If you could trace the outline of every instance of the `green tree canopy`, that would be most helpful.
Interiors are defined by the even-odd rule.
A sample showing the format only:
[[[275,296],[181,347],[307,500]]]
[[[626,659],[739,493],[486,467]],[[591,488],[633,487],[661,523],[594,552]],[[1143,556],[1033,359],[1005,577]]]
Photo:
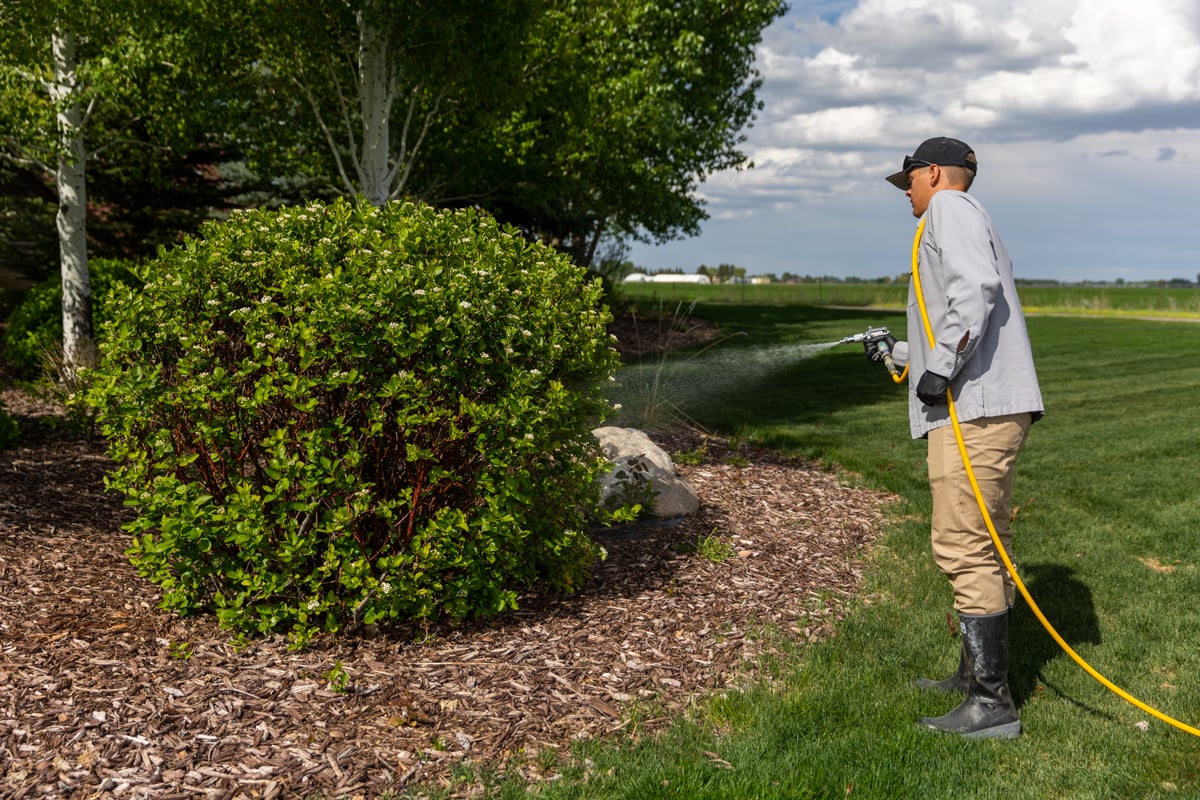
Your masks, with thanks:
[[[563,247],[584,263],[591,263],[601,236],[656,242],[697,233],[706,214],[696,189],[712,172],[746,165],[738,146],[761,103],[756,97],[762,81],[754,66],[754,51],[764,28],[787,8],[780,0],[690,0],[668,3],[639,0],[550,0],[526,37],[518,103],[505,112],[465,119],[463,126],[449,132],[430,170],[455,190],[443,194],[472,199],[538,237]]]
[[[695,189],[714,171],[744,166],[743,132],[760,106],[753,52],[766,25],[786,9],[782,0],[688,0],[671,4],[641,0],[440,0],[436,3],[393,0],[260,0],[242,5],[236,27],[255,42],[263,87],[240,132],[259,172],[308,184],[310,192],[362,195],[375,204],[404,195],[446,205],[478,205],[590,264],[601,236],[660,241],[697,232],[706,215]]]

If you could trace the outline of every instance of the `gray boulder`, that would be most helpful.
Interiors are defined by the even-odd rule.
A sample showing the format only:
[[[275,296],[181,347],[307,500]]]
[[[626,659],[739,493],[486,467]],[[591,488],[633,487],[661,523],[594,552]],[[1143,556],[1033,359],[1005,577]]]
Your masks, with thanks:
[[[695,492],[677,472],[670,456],[653,442],[644,432],[635,429],[606,426],[592,431],[604,456],[613,464],[612,468],[599,479],[602,505],[608,509],[639,502],[650,515],[659,518],[669,518],[693,514],[699,507],[699,499]]]

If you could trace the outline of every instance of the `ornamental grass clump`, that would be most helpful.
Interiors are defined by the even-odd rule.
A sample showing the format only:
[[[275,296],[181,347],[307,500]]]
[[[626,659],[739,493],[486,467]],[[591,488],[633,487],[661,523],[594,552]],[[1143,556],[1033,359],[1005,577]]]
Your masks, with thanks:
[[[129,555],[141,574],[164,589],[164,606],[186,614],[212,609],[230,628],[247,633],[285,631],[300,646],[317,632],[391,620],[457,620],[515,609],[518,592],[532,586],[569,590],[579,585],[597,551],[584,531],[600,463],[590,431],[607,410],[600,387],[617,366],[598,286],[568,259],[471,210],[451,212],[405,202],[376,208],[339,201],[330,205],[241,213],[145,266],[143,289],[119,288],[112,296],[101,356],[87,394],[116,465],[109,482],[137,512]]]

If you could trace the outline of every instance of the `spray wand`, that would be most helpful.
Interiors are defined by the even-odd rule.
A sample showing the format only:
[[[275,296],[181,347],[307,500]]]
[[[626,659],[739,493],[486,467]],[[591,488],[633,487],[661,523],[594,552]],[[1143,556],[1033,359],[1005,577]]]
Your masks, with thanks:
[[[898,383],[903,380],[903,376],[894,363],[889,342],[891,336],[889,330],[885,327],[869,327],[862,333],[848,336],[841,340],[838,344],[862,343],[869,353],[873,350],[880,356],[872,360],[882,360],[891,374],[894,381]]]

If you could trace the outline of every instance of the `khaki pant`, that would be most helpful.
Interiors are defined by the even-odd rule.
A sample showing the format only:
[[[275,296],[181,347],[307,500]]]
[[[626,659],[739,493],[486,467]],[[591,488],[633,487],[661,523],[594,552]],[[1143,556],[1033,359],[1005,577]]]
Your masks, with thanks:
[[[956,611],[960,614],[979,616],[1003,612],[1015,602],[1015,586],[994,546],[965,470],[952,425],[945,425],[928,434],[928,469],[933,505],[931,543],[936,564],[952,583]],[[976,420],[959,424],[976,479],[998,536],[1011,560],[1011,502],[1015,461],[1032,424],[1029,413]]]

